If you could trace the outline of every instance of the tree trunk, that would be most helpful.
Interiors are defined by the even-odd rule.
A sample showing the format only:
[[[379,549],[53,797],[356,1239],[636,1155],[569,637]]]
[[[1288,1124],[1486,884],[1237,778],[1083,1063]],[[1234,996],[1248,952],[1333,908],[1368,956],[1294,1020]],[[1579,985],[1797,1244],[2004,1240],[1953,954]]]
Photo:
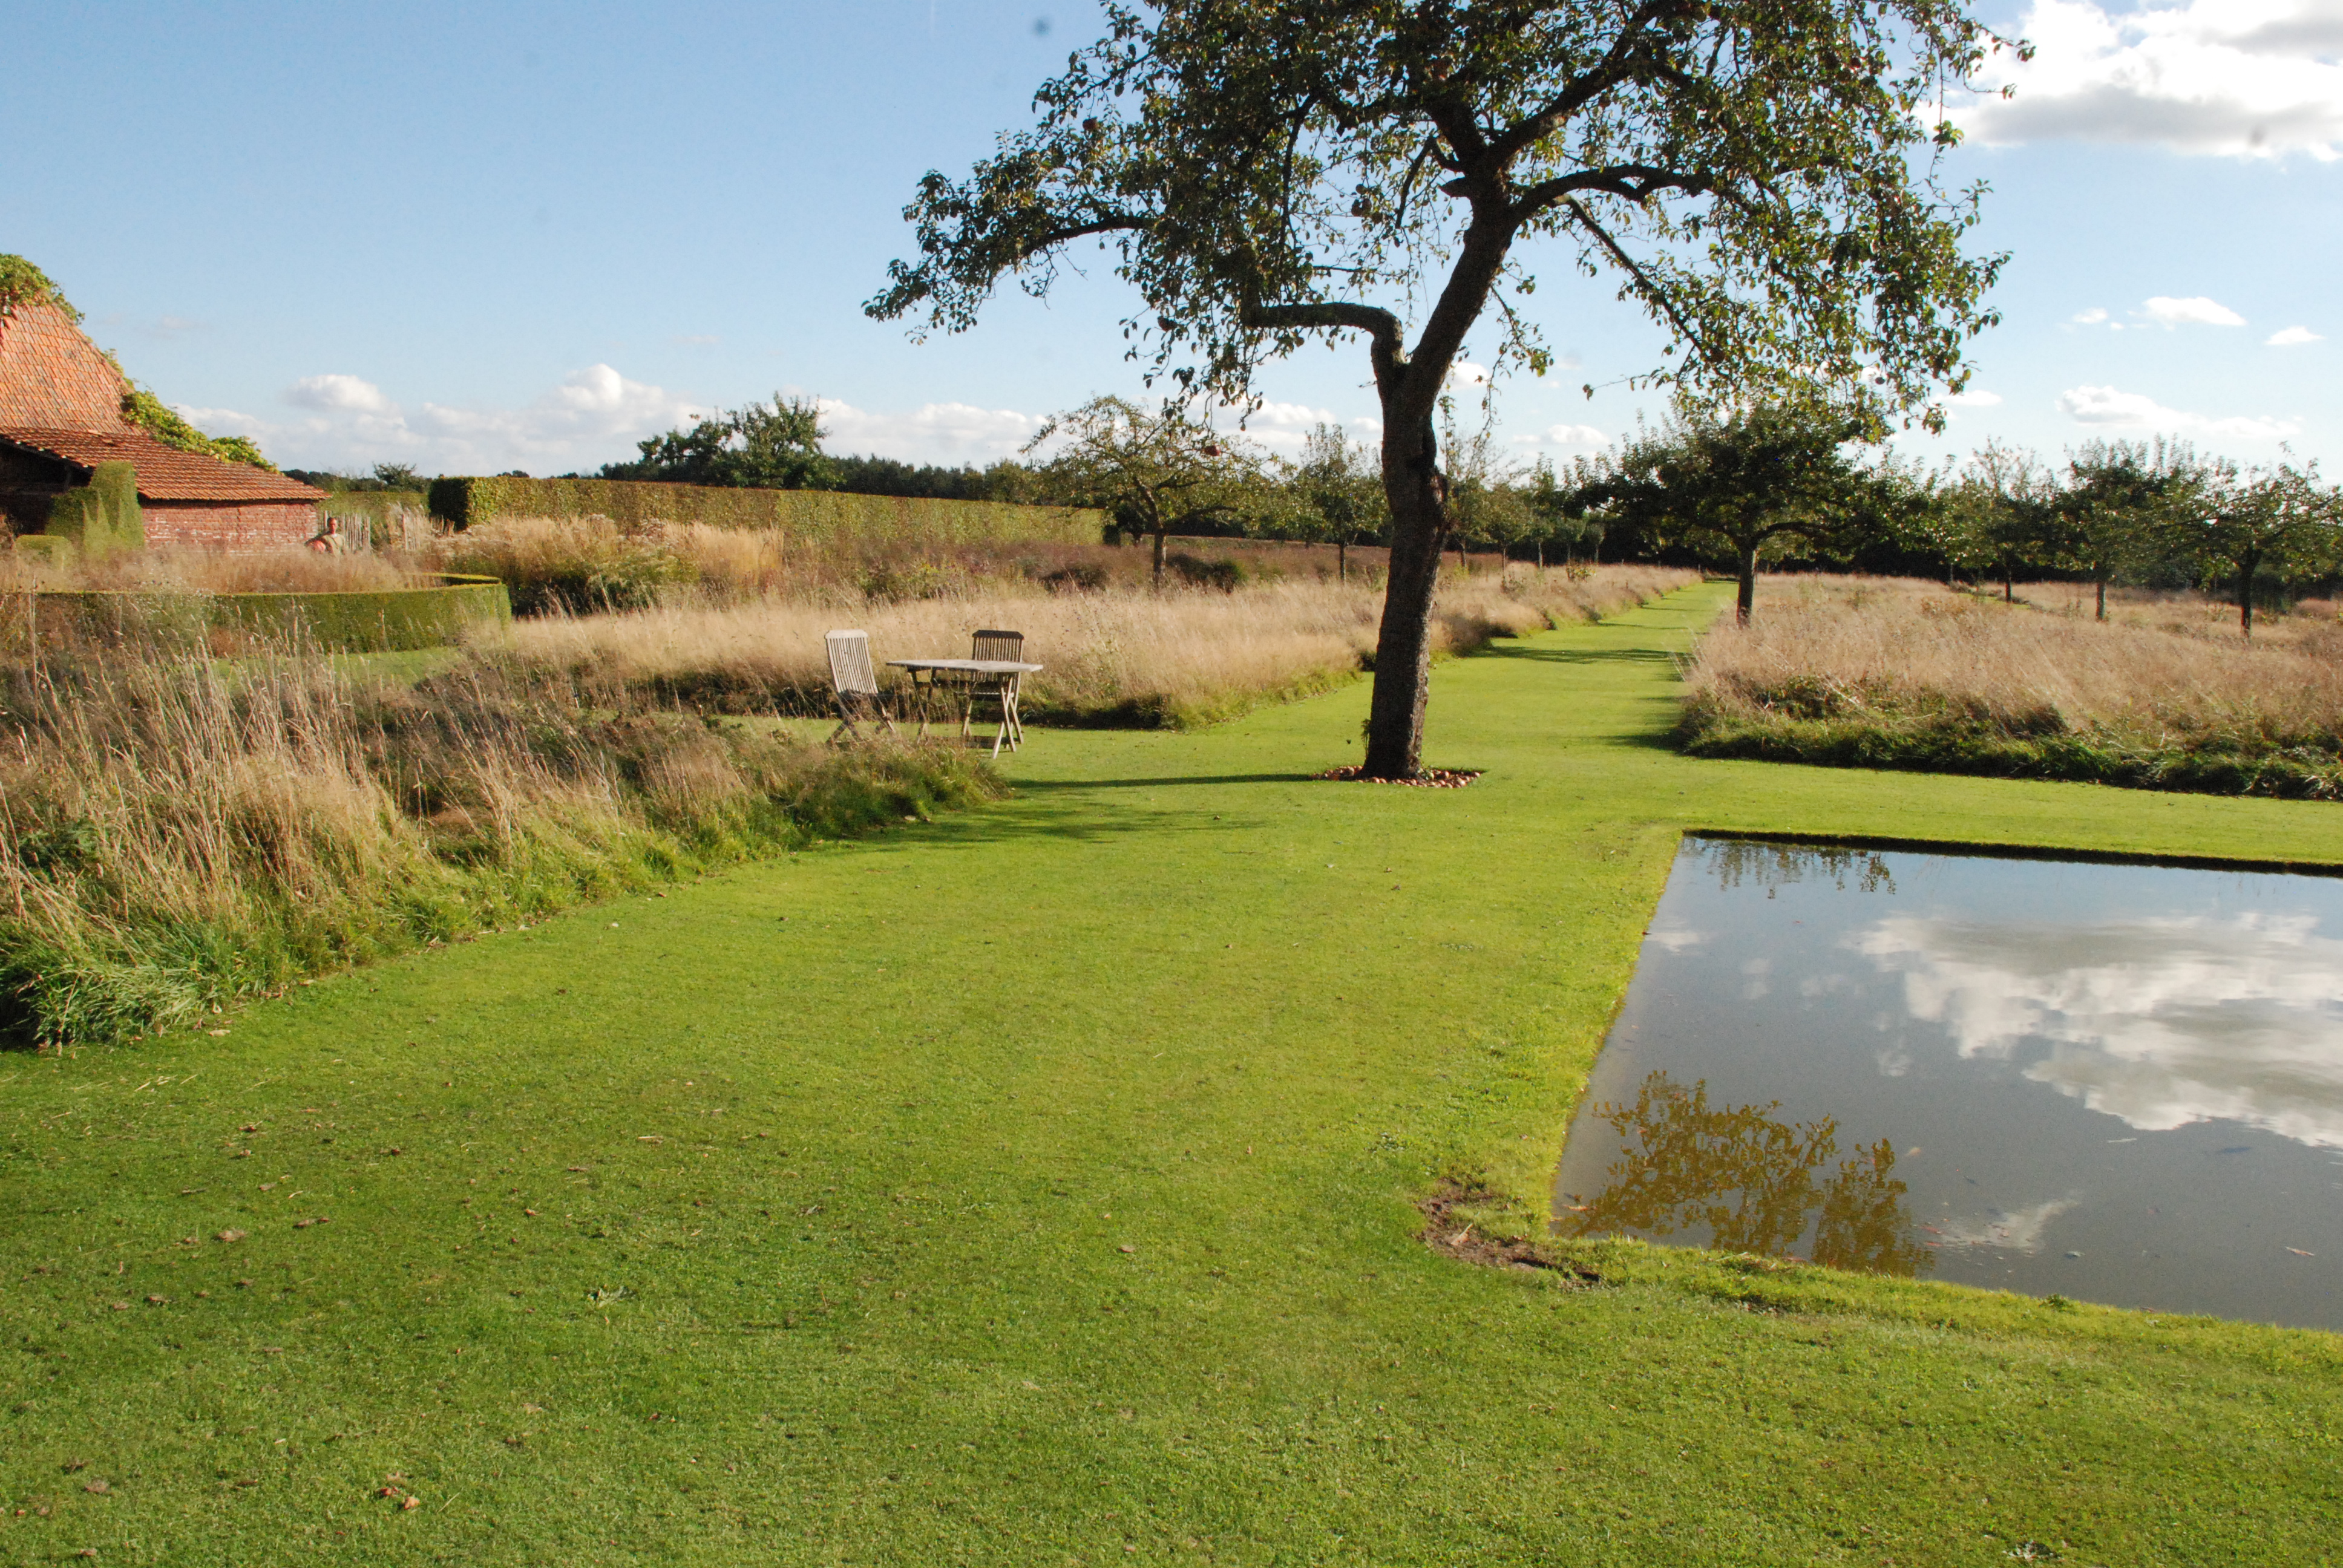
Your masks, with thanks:
[[[2241,632],[2246,639],[2250,640],[2253,627],[2252,580],[2258,563],[2258,552],[2248,551],[2240,559],[2238,577]]]
[[[2107,621],[2107,582],[2105,575],[2101,575],[2097,580],[2097,619],[2101,622]]]
[[[1754,609],[1755,583],[1757,564],[1758,544],[1754,541],[1744,547],[1738,575],[1738,588],[1736,603],[1736,624],[1744,628],[1750,624]]]
[[[1346,541],[1338,539],[1336,543],[1337,547],[1338,583],[1347,583],[1346,567]]]
[[[2014,603],[2014,561],[2005,560],[2005,603]]]
[[[1443,483],[1437,468],[1437,443],[1429,416],[1413,429],[1387,427],[1383,462],[1392,528],[1384,605],[1378,635],[1363,774],[1373,779],[1409,779],[1420,773],[1423,718],[1427,699],[1433,609],[1446,523]]]
[[[1542,575],[1545,568],[1543,538],[1536,540],[1536,553],[1535,559],[1537,568]]]
[[[1152,587],[1159,591],[1162,585],[1164,563],[1165,535],[1159,530],[1152,535],[1153,547],[1152,560]]]

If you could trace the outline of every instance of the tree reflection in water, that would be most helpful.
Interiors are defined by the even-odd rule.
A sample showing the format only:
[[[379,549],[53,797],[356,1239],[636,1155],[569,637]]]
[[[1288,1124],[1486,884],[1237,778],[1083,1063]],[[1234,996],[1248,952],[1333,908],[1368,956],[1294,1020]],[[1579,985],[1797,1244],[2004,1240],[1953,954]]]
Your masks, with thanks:
[[[1602,1105],[1594,1113],[1625,1141],[1601,1191],[1563,1218],[1571,1234],[1635,1232],[1661,1238],[1705,1226],[1715,1250],[1785,1256],[1814,1224],[1810,1261],[1837,1268],[1911,1277],[1933,1267],[1935,1254],[1916,1241],[1903,1201],[1907,1186],[1891,1176],[1896,1157],[1888,1140],[1855,1152],[1825,1181],[1819,1174],[1837,1151],[1835,1120],[1790,1125],[1774,1117],[1780,1102],[1721,1109],[1709,1107],[1704,1080],[1687,1091],[1662,1070],[1647,1076],[1633,1106]]]

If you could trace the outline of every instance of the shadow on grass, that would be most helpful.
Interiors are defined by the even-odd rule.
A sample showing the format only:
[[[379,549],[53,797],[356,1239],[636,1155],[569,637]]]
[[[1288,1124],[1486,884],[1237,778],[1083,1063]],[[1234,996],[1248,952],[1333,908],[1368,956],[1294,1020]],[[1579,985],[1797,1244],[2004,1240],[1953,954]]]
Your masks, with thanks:
[[[1013,786],[1018,793],[1074,791],[1095,789],[1124,789],[1155,787],[1222,786],[1313,781],[1313,776],[1305,772],[1192,776],[1167,775],[1140,778],[1035,780],[1017,781]]]
[[[1621,663],[1674,665],[1681,656],[1667,650],[1634,648],[1609,649],[1539,647],[1493,641],[1474,657],[1573,665]]]

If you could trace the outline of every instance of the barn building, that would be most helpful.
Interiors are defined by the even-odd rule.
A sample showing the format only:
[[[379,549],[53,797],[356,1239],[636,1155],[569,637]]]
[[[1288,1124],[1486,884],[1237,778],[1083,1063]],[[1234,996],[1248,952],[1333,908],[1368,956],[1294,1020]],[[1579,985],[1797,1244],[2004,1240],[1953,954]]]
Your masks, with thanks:
[[[25,301],[0,314],[0,517],[10,534],[40,532],[46,524],[52,497],[85,482],[99,463],[119,461],[132,464],[150,545],[196,547],[242,553],[299,546],[317,533],[321,490],[279,474],[168,447],[129,420],[122,411],[128,387],[119,370],[55,304]]]

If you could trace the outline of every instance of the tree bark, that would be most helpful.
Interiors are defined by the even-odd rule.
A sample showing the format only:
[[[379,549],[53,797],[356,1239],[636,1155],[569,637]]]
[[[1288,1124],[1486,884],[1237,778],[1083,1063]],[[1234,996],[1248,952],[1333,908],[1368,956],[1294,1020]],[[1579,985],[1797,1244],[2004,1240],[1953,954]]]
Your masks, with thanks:
[[[2104,574],[2097,579],[2097,619],[2101,622],[2107,621],[2107,581]]]
[[[1758,543],[1753,540],[1744,547],[1738,574],[1738,588],[1736,604],[1736,624],[1744,628],[1750,624],[1754,610],[1755,582],[1757,564]]]
[[[1383,460],[1393,527],[1384,607],[1379,628],[1364,774],[1375,779],[1409,779],[1420,773],[1423,719],[1427,700],[1432,617],[1446,520],[1443,483],[1437,468],[1436,439],[1428,416],[1409,427],[1386,428]]]
[[[1381,467],[1392,518],[1392,542],[1384,606],[1378,638],[1363,776],[1383,779],[1414,779],[1421,770],[1422,731],[1428,689],[1431,626],[1441,549],[1451,525],[1433,422],[1440,389],[1495,285],[1515,229],[1523,219],[1496,181],[1476,189],[1461,253],[1411,355],[1401,350],[1397,318],[1387,312],[1361,312],[1345,323],[1372,332],[1375,384],[1384,420]]]
[[[1338,583],[1347,583],[1346,565],[1346,541],[1339,539],[1336,541],[1337,548]]]
[[[2258,564],[2258,551],[2247,551],[2242,557],[2239,563],[2238,584],[2241,630],[2244,638],[2249,640],[2252,635],[2253,613],[2251,595],[2253,577]]]
[[[1159,591],[1161,588],[1164,565],[1165,536],[1161,530],[1152,535],[1153,547],[1152,560],[1152,587]]]

